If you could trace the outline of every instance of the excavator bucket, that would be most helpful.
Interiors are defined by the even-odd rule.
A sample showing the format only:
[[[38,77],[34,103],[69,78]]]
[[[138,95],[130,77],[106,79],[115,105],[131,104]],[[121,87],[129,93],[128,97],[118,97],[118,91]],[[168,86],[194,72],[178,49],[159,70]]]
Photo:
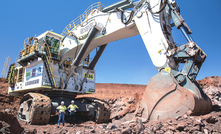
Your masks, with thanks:
[[[199,115],[209,113],[212,107],[211,101],[204,93],[204,92],[193,83],[190,84],[195,86],[192,87],[197,89],[198,93],[197,94],[191,90],[185,88],[174,82],[175,81],[171,74],[167,72],[163,71],[162,71],[157,74],[158,75],[153,76],[147,86],[142,99],[140,103],[139,109],[141,117],[146,118],[150,120],[159,120],[169,118],[173,118],[184,115],[188,110],[192,111],[191,115]]]

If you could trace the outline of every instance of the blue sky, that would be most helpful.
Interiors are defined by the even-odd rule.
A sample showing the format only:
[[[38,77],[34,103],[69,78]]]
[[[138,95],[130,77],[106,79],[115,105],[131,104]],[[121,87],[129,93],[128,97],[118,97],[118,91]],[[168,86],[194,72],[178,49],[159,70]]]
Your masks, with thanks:
[[[13,63],[18,56],[19,51],[23,48],[23,43],[25,38],[38,35],[48,30],[52,30],[57,33],[61,33],[66,25],[85,11],[88,6],[99,1],[93,0],[82,0],[80,1],[74,0],[5,0],[0,0],[0,43],[1,47],[0,58],[0,73],[1,73],[6,56],[11,56]],[[137,36],[109,43],[95,68],[96,72],[96,83],[116,83],[139,84],[147,84],[151,77],[157,74],[156,68],[152,63],[146,49],[140,36]],[[192,36],[194,40],[208,56],[201,69],[197,78],[198,79],[214,75],[217,76],[221,76],[221,55],[220,57],[221,45],[220,41],[221,35],[221,29],[220,25],[221,19],[221,1],[219,0],[208,1],[204,0],[200,1],[192,0],[176,0],[181,9],[181,14],[193,32]],[[182,44],[186,43],[186,41],[179,30],[173,29],[173,35],[174,39],[177,43]],[[119,0],[101,0],[100,2],[107,6],[118,1]]]

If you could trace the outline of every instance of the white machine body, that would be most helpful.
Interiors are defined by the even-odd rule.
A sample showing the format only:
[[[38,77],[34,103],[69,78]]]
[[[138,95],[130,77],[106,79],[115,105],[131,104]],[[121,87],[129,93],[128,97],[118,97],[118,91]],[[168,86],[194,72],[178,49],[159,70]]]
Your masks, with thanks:
[[[33,60],[28,60],[28,64],[16,68],[18,75],[21,69],[23,73],[22,81],[18,82],[19,76],[18,76],[14,86],[9,88],[9,94],[17,94],[21,93],[23,94],[30,91],[41,90],[55,90],[71,92],[78,94],[87,93],[95,93],[95,70],[84,66],[84,63],[80,65],[75,65],[78,59],[81,64],[92,51],[96,48],[108,43],[140,34],[154,65],[158,68],[162,68],[163,66],[167,66],[170,62],[167,57],[168,41],[173,42],[171,34],[170,15],[165,10],[160,14],[155,15],[148,11],[148,3],[144,2],[134,14],[131,22],[127,24],[122,23],[122,14],[124,22],[131,16],[131,11],[117,12],[104,12],[97,7],[93,9],[88,13],[86,18],[83,18],[80,22],[75,24],[75,21],[72,22],[64,29],[69,32],[62,32],[63,35],[57,34],[51,31],[47,31],[37,37],[38,43],[47,44],[51,41],[57,42],[57,46],[54,44],[50,50],[55,52],[56,54],[51,53],[48,57],[52,57],[51,59],[43,58],[42,54],[48,54],[46,50],[47,45],[40,48],[38,44],[35,52],[21,56],[19,63],[26,62],[26,58],[30,57],[37,54],[37,58],[33,58]],[[153,6],[153,11],[160,9],[160,1],[151,1],[149,6]],[[91,34],[92,28],[97,30],[90,41],[87,40]],[[88,47],[82,52],[87,42],[89,42]],[[68,66],[69,70],[67,72],[66,62],[69,62]],[[167,31],[162,27],[168,27]],[[54,47],[56,47],[57,51],[53,51]],[[167,32],[169,34],[163,34]]]

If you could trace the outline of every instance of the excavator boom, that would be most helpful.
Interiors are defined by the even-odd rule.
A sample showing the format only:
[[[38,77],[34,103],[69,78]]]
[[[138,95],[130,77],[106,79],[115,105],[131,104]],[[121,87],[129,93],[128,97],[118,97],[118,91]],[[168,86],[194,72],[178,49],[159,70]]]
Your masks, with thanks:
[[[106,7],[99,2],[93,4],[82,14],[65,27],[61,35],[48,31],[36,37],[30,38],[24,45],[24,49],[20,53],[18,62],[20,66],[16,68],[14,64],[10,66],[8,77],[10,85],[9,90],[9,94],[19,96],[24,95],[19,110],[19,118],[30,123],[48,123],[51,114],[54,114],[59,101],[63,99],[66,103],[74,98],[79,106],[79,111],[84,116],[99,123],[108,122],[110,115],[110,110],[107,102],[92,98],[75,99],[76,95],[83,94],[95,93],[95,72],[94,68],[108,43],[137,35],[140,35],[143,41],[153,63],[156,67],[159,73],[152,77],[147,86],[142,99],[137,109],[136,115],[151,120],[158,120],[168,118],[173,118],[182,115],[191,110],[193,115],[203,114],[208,113],[211,109],[211,101],[199,86],[195,80],[200,69],[207,56],[193,40],[190,36],[192,32],[185,21],[180,14],[178,5],[175,1],[169,0],[140,0],[135,2],[131,0],[123,0]],[[174,41],[171,30],[174,29],[173,26],[180,30],[188,42],[183,45],[179,45]],[[99,48],[94,57],[90,60],[89,55],[95,48]],[[33,113],[41,111],[41,122]],[[41,104],[41,107],[35,108]]]
[[[83,53],[80,49],[81,56],[71,57],[77,61],[85,59],[90,52],[97,47],[108,43],[117,40],[133,36],[140,34],[142,38],[153,63],[159,71],[159,72],[156,76],[152,77],[145,91],[143,98],[139,107],[143,117],[153,120],[157,120],[182,115],[189,110],[195,115],[208,113],[211,109],[211,101],[204,93],[202,89],[198,85],[195,79],[206,57],[206,55],[193,40],[190,35],[192,32],[180,14],[178,5],[175,1],[169,0],[142,0],[135,2],[128,0],[123,0],[109,6],[103,8],[101,12],[94,10],[80,26],[75,27],[68,32],[62,32],[66,37],[71,36],[79,42],[74,46],[82,45]],[[185,45],[178,46],[173,39],[171,30],[173,25],[178,29],[180,29],[187,41]],[[67,58],[73,51],[77,51],[75,46],[63,55],[63,60]],[[98,25],[99,29],[97,28],[97,32],[92,35],[92,30],[96,29]],[[183,68],[178,67],[180,64],[184,64]],[[81,39],[87,35],[88,35],[85,40]],[[131,10],[125,10],[129,8],[134,8]],[[64,43],[69,39],[64,39]],[[171,25],[171,19],[174,21]],[[91,37],[93,40],[88,41]],[[68,76],[72,76],[71,72]],[[66,83],[69,82],[67,78]]]

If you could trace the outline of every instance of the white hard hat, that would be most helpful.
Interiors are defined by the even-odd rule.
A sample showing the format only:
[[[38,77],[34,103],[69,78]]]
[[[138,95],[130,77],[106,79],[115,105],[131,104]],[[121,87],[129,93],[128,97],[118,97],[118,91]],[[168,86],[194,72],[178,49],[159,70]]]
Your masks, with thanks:
[[[76,101],[72,100],[71,103],[74,103]]]
[[[61,101],[61,104],[64,104],[64,101]]]

